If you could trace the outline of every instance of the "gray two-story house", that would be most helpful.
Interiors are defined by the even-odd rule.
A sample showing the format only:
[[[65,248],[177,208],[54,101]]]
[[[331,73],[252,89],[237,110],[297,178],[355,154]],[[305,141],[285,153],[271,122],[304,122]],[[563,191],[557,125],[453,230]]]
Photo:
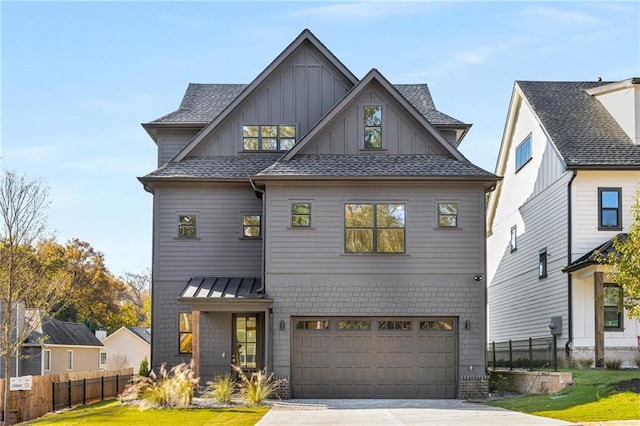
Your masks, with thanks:
[[[471,126],[436,110],[426,84],[391,85],[375,68],[359,80],[310,31],[305,30],[249,84],[190,84],[178,110],[143,125],[158,147],[158,169],[139,179],[153,196],[153,278],[152,367],[193,360],[199,376],[229,372],[232,362],[246,370],[265,369],[287,379],[293,397],[380,397],[463,398],[486,389],[485,330],[485,193],[496,184],[496,176],[470,163],[456,148]]]

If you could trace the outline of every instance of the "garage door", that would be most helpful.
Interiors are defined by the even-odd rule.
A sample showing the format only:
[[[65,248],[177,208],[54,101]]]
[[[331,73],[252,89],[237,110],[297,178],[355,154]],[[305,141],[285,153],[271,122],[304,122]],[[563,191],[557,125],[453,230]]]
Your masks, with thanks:
[[[457,329],[455,318],[333,318],[293,318],[292,373],[291,382],[293,396],[297,398],[455,398],[457,381]]]

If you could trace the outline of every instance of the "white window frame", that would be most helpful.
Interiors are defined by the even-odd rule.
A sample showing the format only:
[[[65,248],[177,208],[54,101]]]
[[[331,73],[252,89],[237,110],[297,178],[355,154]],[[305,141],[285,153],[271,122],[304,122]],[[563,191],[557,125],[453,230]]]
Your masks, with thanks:
[[[532,160],[532,135],[530,132],[521,142],[515,149],[515,169],[516,173]],[[526,146],[526,151],[524,150]],[[527,154],[526,156],[523,154]]]
[[[43,354],[43,371],[51,371],[51,366],[52,368],[51,361],[52,361],[51,356],[51,350],[49,349],[44,349]]]
[[[67,354],[66,363],[67,370],[73,370],[73,350],[67,350]]]
[[[105,351],[101,351],[100,354],[100,366],[105,366],[107,363],[107,353]],[[103,360],[103,355],[104,357],[104,363]]]
[[[510,250],[512,253],[516,251],[517,251],[517,225],[515,225],[511,227],[510,236]]]

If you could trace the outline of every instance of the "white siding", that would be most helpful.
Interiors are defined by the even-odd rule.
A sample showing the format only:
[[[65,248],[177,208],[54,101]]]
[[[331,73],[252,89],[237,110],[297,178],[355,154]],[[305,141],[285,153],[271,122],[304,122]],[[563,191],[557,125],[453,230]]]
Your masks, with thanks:
[[[150,362],[150,345],[126,328],[121,328],[102,341],[104,346],[103,350],[107,355],[107,366],[115,355],[126,356],[129,361],[127,367],[132,367],[134,372],[137,373],[139,369],[141,361],[146,357],[147,361]]]
[[[623,87],[617,90],[612,91],[596,95],[596,98],[600,101],[610,114],[614,118],[635,144],[640,145],[640,89],[639,85]]]

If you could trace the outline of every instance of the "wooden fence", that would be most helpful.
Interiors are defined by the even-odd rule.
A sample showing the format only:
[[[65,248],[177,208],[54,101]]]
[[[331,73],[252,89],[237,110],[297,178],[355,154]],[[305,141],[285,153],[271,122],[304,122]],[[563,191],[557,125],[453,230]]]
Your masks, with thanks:
[[[101,371],[71,372],[67,373],[54,374],[45,376],[32,376],[32,389],[23,391],[11,391],[10,396],[9,407],[15,415],[17,421],[28,421],[42,416],[52,410],[53,400],[53,394],[52,389],[56,387],[54,384],[72,381],[80,381],[92,379],[100,379],[100,377],[125,376],[133,376],[133,367],[128,369]],[[0,418],[4,407],[4,387],[6,382],[4,379],[0,379]]]

